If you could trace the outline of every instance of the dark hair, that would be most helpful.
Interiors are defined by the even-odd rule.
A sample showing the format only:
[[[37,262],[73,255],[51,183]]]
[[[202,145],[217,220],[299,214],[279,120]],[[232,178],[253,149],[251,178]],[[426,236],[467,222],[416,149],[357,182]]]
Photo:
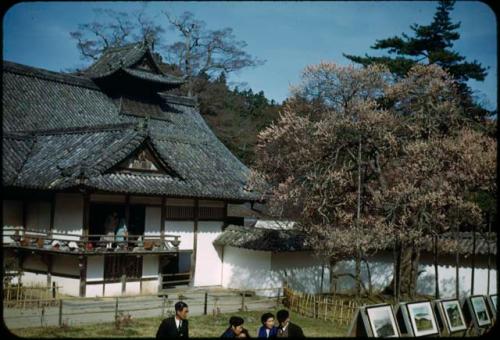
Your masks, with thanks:
[[[182,311],[183,309],[188,307],[188,305],[182,301],[180,301],[175,304],[175,309],[176,313],[178,311]]]
[[[243,318],[236,316],[232,316],[229,321],[230,326],[238,326],[243,324],[244,322]]]
[[[261,316],[261,321],[263,325],[269,318],[274,318],[274,315],[271,313],[266,313]]]
[[[283,322],[289,317],[289,312],[286,310],[281,310],[277,312],[277,318],[278,322],[282,323]]]

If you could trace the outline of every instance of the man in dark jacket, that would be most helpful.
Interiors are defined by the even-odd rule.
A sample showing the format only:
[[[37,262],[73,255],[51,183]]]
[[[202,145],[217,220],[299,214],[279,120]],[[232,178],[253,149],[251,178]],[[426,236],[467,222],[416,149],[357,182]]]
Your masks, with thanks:
[[[286,310],[281,310],[277,312],[277,319],[279,323],[277,337],[305,338],[305,337],[301,328],[297,325],[290,322],[289,312]]]
[[[189,312],[187,303],[180,301],[175,304],[175,316],[164,319],[161,324],[157,332],[156,337],[157,340],[172,338],[189,338],[189,333],[188,322],[187,317]]]

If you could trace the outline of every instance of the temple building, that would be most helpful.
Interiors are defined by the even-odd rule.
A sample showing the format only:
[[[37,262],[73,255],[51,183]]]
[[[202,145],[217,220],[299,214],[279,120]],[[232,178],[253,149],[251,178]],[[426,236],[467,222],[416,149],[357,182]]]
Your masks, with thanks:
[[[78,74],[59,73],[3,61],[3,172],[3,258],[14,258],[24,284],[57,284],[63,293],[76,296],[108,296],[120,294],[154,293],[171,285],[186,284],[197,286],[221,285],[222,254],[212,243],[231,219],[227,217],[227,205],[257,201],[257,194],[245,190],[249,171],[216,137],[199,113],[195,99],[171,94],[184,83],[183,79],[164,73],[156,59],[150,45],[146,41],[106,50],[100,58],[86,70]]]

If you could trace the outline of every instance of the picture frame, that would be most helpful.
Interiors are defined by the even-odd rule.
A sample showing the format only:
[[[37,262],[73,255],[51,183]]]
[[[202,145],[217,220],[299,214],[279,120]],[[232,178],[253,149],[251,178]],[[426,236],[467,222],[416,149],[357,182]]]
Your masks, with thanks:
[[[374,337],[401,337],[392,306],[389,304],[381,304],[379,305],[367,306],[365,309],[373,336]]]
[[[478,295],[469,297],[470,304],[473,314],[478,326],[482,327],[491,325],[492,323],[488,310],[485,297],[481,295]]]
[[[497,306],[497,294],[490,294],[489,297],[490,304],[492,308],[492,312],[495,313],[499,312],[498,311]]]
[[[432,335],[439,335],[439,330],[435,316],[433,308],[430,301],[423,301],[419,302],[406,303],[406,306],[412,329],[415,337],[425,336]]]
[[[467,329],[467,325],[463,313],[459,300],[455,299],[449,299],[445,300],[440,300],[439,302],[441,305],[446,325],[450,333],[465,331]]]

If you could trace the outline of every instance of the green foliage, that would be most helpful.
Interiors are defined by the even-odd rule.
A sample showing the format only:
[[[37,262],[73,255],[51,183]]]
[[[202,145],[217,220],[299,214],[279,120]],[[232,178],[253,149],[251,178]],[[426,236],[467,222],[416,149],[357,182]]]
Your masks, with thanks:
[[[267,99],[263,91],[255,93],[251,89],[243,90],[236,88],[231,90],[227,84],[225,74],[221,73],[214,81],[206,74],[201,74],[193,81],[193,94],[198,97],[199,108],[207,123],[216,135],[228,148],[234,154],[246,165],[251,165],[254,160],[254,146],[256,142],[258,132],[270,125],[272,121],[278,117],[278,112],[281,106]]]
[[[390,71],[402,78],[407,74],[411,67],[418,63],[437,64],[451,74],[454,79],[458,82],[462,98],[462,105],[467,116],[476,120],[492,115],[493,113],[488,111],[475,102],[471,89],[465,83],[470,79],[484,81],[488,70],[475,60],[471,62],[465,61],[465,57],[461,55],[452,49],[454,42],[459,39],[460,35],[457,31],[461,23],[452,23],[450,17],[455,1],[440,0],[432,22],[428,25],[422,25],[414,24],[410,26],[415,36],[409,36],[403,33],[400,37],[396,36],[379,40],[370,48],[380,50],[386,50],[390,56],[375,57],[367,55],[359,56],[344,54],[345,57],[354,62],[365,66],[377,63],[381,63],[389,67]]]

